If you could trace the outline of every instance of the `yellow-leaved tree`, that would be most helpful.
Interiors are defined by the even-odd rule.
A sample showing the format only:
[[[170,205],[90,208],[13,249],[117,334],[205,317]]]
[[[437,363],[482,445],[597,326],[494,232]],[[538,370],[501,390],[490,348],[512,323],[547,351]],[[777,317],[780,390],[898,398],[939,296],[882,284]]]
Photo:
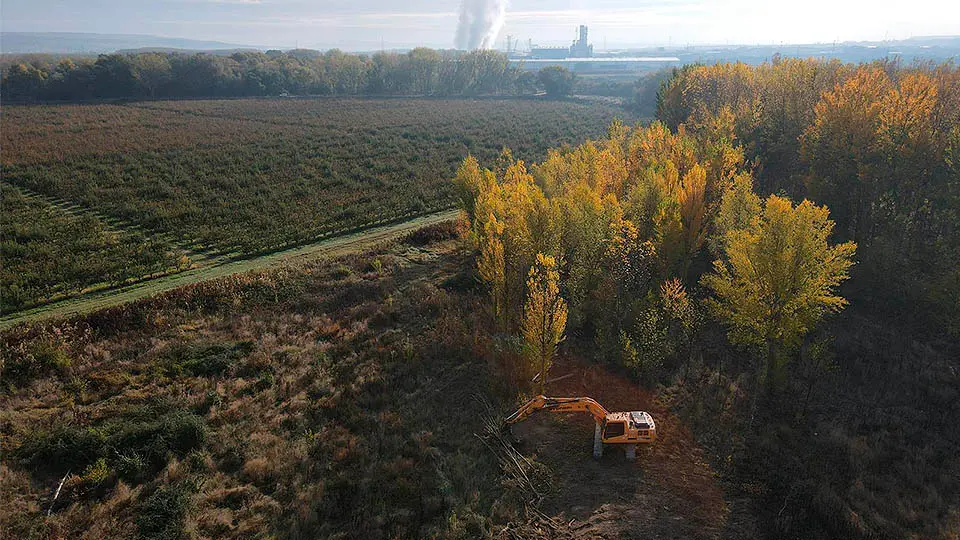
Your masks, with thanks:
[[[496,320],[501,329],[505,328],[507,315],[505,312],[507,308],[504,246],[502,240],[503,226],[494,215],[490,214],[484,225],[483,233],[479,241],[480,247],[480,252],[477,263],[479,275],[489,289]]]
[[[730,232],[750,228],[755,218],[760,214],[761,206],[761,199],[753,192],[753,177],[748,173],[740,173],[734,177],[731,188],[723,195],[715,221],[715,235],[711,240],[711,249],[715,255],[721,255]]]
[[[567,304],[560,295],[558,265],[554,257],[538,253],[535,262],[530,270],[527,285],[527,295],[521,325],[521,329],[531,370],[539,370],[539,393],[543,394],[546,375],[550,367],[558,345],[563,340],[567,317]]]
[[[789,200],[775,195],[766,200],[762,211],[747,228],[729,230],[723,245],[724,257],[714,262],[714,272],[703,277],[702,282],[715,293],[708,303],[714,314],[727,324],[731,342],[757,347],[765,358],[765,364],[761,364],[759,376],[773,386],[791,351],[824,315],[841,310],[848,302],[835,292],[839,284],[847,278],[856,246],[853,242],[830,246],[828,239],[834,226],[826,207],[816,205],[806,200],[794,207]]]
[[[496,179],[491,171],[481,169],[477,160],[472,155],[468,155],[463,161],[458,169],[453,181],[463,210],[467,213],[468,221],[474,223],[477,200],[481,193],[489,190],[492,185],[496,183]]]

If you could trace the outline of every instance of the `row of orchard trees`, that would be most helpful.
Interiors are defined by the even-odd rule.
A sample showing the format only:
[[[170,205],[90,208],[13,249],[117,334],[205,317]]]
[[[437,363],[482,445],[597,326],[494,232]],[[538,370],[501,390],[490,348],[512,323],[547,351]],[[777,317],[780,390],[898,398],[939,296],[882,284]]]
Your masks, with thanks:
[[[699,129],[719,116],[727,118],[763,193],[785,193],[797,199],[808,198],[828,206],[837,225],[837,237],[858,242],[863,263],[857,267],[856,298],[872,301],[870,306],[918,323],[917,327],[960,335],[960,141],[960,68],[953,64],[920,64],[905,66],[895,62],[851,65],[833,61],[778,59],[771,63],[755,67],[739,64],[689,66],[680,70],[660,92],[657,116],[671,128]]]
[[[534,371],[545,371],[566,324],[583,339],[595,339],[598,353],[648,373],[685,350],[700,319],[698,304],[686,292],[702,283],[709,292],[710,311],[727,323],[732,341],[755,347],[760,377],[782,366],[806,332],[824,315],[841,309],[845,302],[834,291],[846,277],[855,248],[853,243],[830,245],[831,223],[827,209],[806,201],[797,204],[776,195],[763,200],[755,194],[742,150],[736,145],[732,117],[721,114],[691,133],[682,127],[673,132],[661,123],[631,129],[615,122],[607,138],[570,149],[552,150],[545,161],[528,167],[505,152],[493,169],[483,169],[472,156],[463,162],[455,178],[477,252],[479,274],[489,290],[493,310],[502,332],[521,332]]]
[[[256,52],[239,52],[226,56],[204,54],[152,53],[100,55],[97,59],[36,57],[12,63],[3,73],[2,90],[5,99],[22,101],[115,98],[209,97],[278,95],[286,93],[300,95],[448,95],[519,94],[535,91],[539,82],[537,75],[510,65],[506,55],[488,50],[461,52],[418,48],[405,53],[382,52],[371,55],[348,54],[335,49],[323,53],[307,50]]]

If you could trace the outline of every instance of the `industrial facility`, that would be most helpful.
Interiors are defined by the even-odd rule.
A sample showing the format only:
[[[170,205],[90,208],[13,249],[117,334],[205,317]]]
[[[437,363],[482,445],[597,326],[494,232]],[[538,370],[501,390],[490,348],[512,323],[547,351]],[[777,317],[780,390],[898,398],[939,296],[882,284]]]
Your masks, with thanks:
[[[530,39],[527,50],[517,50],[513,36],[507,36],[507,53],[511,63],[523,70],[536,71],[548,66],[563,66],[573,71],[593,74],[610,73],[614,74],[635,73],[668,66],[680,60],[674,56],[634,56],[621,51],[602,50],[595,56],[594,47],[588,41],[588,27],[580,24],[576,38],[569,47],[536,46]]]
[[[579,25],[578,38],[568,47],[544,47],[531,45],[529,57],[539,59],[589,58],[593,56],[593,46],[588,43],[588,27],[585,25]]]

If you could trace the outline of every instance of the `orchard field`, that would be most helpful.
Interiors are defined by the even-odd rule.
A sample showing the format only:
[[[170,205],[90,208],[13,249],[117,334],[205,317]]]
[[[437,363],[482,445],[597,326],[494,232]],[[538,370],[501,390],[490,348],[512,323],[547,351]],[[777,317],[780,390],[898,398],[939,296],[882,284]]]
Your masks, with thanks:
[[[506,146],[520,159],[540,160],[551,145],[576,143],[603,135],[612,120],[624,112],[606,105],[515,99],[268,99],[180,101],[114,104],[5,107],[2,122],[2,181],[82,212],[88,211],[119,226],[146,232],[170,256],[202,252],[237,255],[256,254],[370,225],[440,209],[453,204],[453,189],[448,180],[468,152],[490,164]],[[50,298],[46,288],[23,289],[21,284],[14,303],[4,302],[4,313]],[[29,251],[30,241],[13,231],[3,233],[3,242],[11,253],[22,253],[24,260],[43,255]],[[46,252],[78,252],[70,234],[47,238]],[[76,223],[78,239],[96,233],[90,220]],[[96,282],[95,275],[71,282],[73,291]],[[13,283],[4,276],[2,297],[9,298]],[[17,219],[4,204],[3,221]]]
[[[0,244],[0,279],[3,284],[2,306],[4,311],[9,307],[21,305],[38,296],[52,298],[73,293],[92,283],[118,284],[130,279],[158,272],[176,269],[179,261],[162,241],[148,239],[135,231],[116,231],[91,215],[73,215],[37,197],[28,197],[13,187],[0,184],[3,206],[0,216],[0,227],[3,231],[3,240]]]

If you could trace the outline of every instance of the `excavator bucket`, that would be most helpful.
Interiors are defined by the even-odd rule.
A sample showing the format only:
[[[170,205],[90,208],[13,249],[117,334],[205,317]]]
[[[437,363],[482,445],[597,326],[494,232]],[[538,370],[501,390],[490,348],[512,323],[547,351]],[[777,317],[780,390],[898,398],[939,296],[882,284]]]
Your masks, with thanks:
[[[502,423],[500,431],[500,437],[507,442],[513,446],[519,445],[522,441],[513,433],[512,425],[507,423]]]

